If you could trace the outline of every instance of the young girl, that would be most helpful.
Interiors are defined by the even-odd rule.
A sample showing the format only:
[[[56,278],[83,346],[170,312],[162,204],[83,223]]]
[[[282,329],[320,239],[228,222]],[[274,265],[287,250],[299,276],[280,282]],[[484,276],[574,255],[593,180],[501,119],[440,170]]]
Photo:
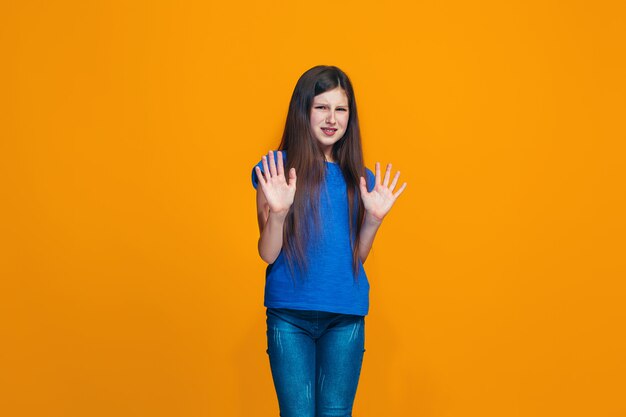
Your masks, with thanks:
[[[305,72],[298,80],[291,99],[284,131],[278,152],[271,151],[253,168],[252,181],[257,191],[257,210],[260,235],[258,246],[260,256],[267,263],[264,305],[267,309],[267,352],[282,417],[351,416],[364,352],[364,318],[369,308],[369,285],[363,266],[381,222],[405,187],[406,182],[394,193],[399,177],[398,171],[390,184],[391,164],[387,165],[385,176],[381,178],[379,162],[375,167],[376,175],[364,167],[357,108],[352,84],[344,72],[333,66],[317,66]]]

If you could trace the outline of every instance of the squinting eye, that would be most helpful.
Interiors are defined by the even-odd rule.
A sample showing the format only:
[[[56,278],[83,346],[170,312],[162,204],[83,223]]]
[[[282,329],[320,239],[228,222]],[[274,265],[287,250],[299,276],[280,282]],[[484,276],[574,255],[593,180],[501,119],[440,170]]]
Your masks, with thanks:
[[[336,110],[340,111],[344,111],[344,112],[348,110],[344,108],[339,108]]]

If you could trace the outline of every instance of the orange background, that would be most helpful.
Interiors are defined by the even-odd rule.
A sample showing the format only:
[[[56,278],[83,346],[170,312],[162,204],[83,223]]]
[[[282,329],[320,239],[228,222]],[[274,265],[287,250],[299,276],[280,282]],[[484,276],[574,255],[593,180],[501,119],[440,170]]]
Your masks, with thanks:
[[[0,7],[2,108],[0,114],[1,248],[0,259],[0,414],[8,416],[278,416],[278,409],[265,350],[264,265],[256,251],[258,233],[250,171],[262,154],[278,145],[291,92],[299,75],[315,64],[336,64],[351,76],[358,98],[367,166],[392,161],[409,185],[381,229],[366,265],[372,288],[370,314],[366,319],[366,354],[355,406],[355,416],[491,417],[626,416],[626,285],[625,111],[626,107],[626,7],[622,1],[576,1],[346,2],[3,1]]]

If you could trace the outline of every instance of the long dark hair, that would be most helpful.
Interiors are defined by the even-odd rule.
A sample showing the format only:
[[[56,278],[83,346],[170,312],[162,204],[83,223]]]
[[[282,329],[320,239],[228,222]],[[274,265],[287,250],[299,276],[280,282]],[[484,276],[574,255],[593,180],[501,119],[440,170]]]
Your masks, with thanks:
[[[294,201],[287,216],[283,232],[283,249],[288,264],[293,273],[294,268],[307,269],[307,264],[305,255],[307,242],[320,227],[319,210],[319,202],[320,186],[324,180],[326,168],[324,154],[310,127],[310,114],[314,97],[337,87],[343,88],[348,99],[349,111],[348,124],[344,136],[333,145],[332,156],[341,169],[346,183],[349,209],[350,237],[352,248],[354,276],[357,280],[359,265],[359,234],[364,215],[364,208],[361,200],[359,186],[360,176],[365,176],[361,139],[356,101],[352,85],[347,75],[340,69],[334,66],[315,66],[304,73],[299,79],[295,87],[291,98],[284,131],[279,148],[287,153],[285,173],[292,167],[296,169],[297,187]],[[313,218],[313,229],[306,221]]]

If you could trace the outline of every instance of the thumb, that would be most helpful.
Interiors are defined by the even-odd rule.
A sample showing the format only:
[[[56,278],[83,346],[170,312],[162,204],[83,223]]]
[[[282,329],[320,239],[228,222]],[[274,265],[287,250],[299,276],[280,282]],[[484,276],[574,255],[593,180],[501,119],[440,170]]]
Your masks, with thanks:
[[[295,188],[297,178],[295,168],[292,167],[289,171],[289,180],[288,185],[290,186],[294,186]]]
[[[366,185],[366,182],[363,176],[361,176],[360,179],[360,185],[359,183],[361,194],[363,195],[368,193]]]

